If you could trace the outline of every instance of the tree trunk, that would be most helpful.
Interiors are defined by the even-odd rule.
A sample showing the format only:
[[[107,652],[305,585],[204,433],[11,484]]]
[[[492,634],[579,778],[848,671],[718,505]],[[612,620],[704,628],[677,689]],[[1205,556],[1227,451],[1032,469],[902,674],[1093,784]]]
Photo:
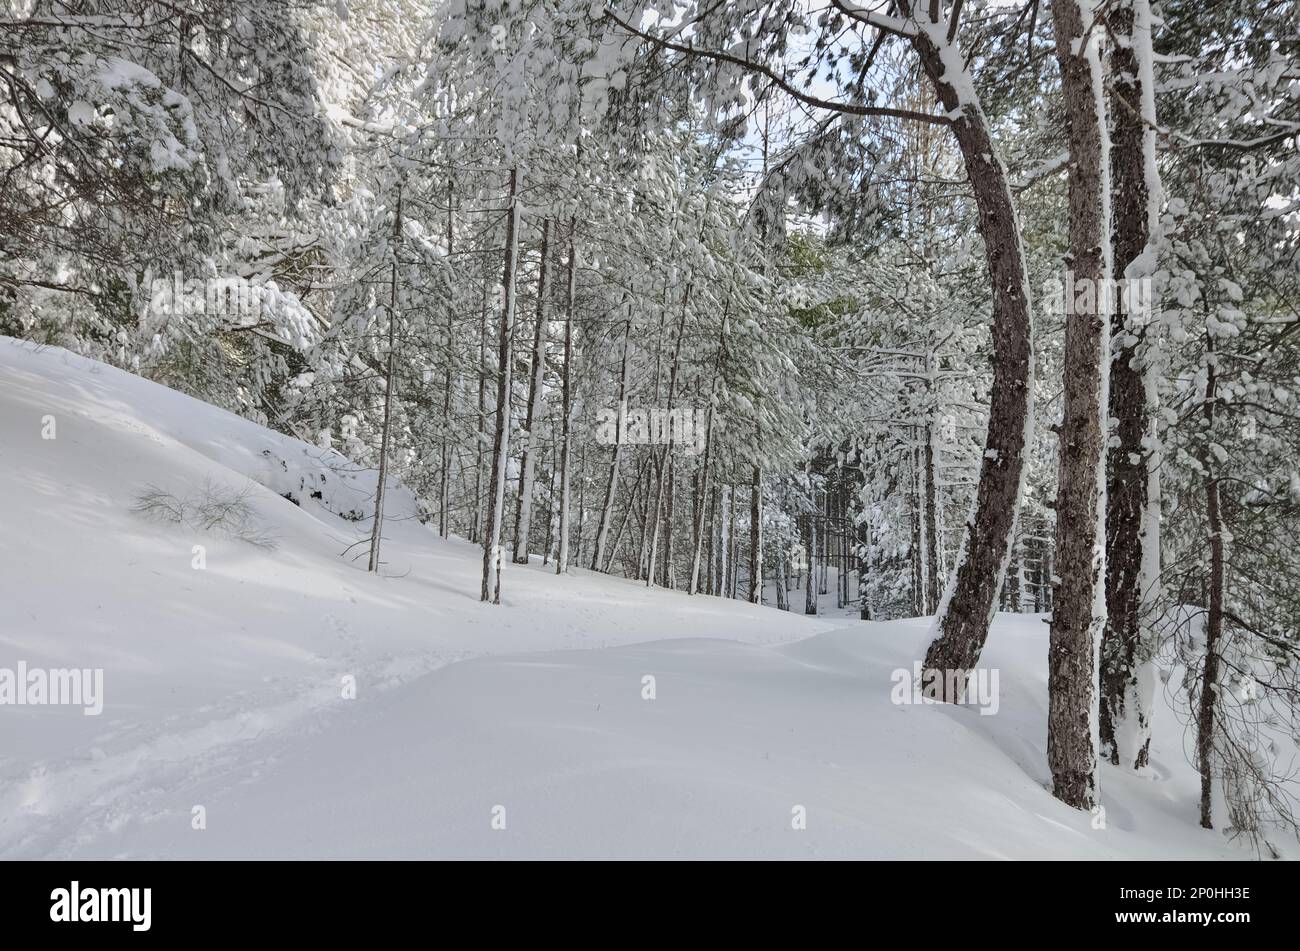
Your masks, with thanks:
[[[713,408],[711,404],[707,411],[706,423],[705,447],[700,472],[698,497],[699,501],[695,514],[695,523],[693,527],[693,545],[688,593],[694,595],[699,589],[699,578],[703,553],[703,545],[705,534],[705,500],[711,496],[710,472],[713,435]]]
[[[1213,341],[1208,345],[1209,357],[1203,413],[1206,423],[1206,431],[1199,455],[1204,475],[1208,537],[1211,559],[1205,636],[1206,650],[1201,676],[1199,708],[1197,722],[1197,763],[1200,774],[1200,826],[1212,829],[1212,802],[1215,720],[1220,661],[1218,647],[1223,630],[1224,608],[1225,564],[1224,527],[1222,519],[1219,480],[1214,474],[1215,461],[1206,443],[1211,437],[1217,396]]]
[[[926,546],[925,517],[925,494],[923,470],[920,446],[914,446],[911,452],[911,493],[913,501],[909,508],[909,525],[912,544],[911,574],[912,578],[912,610],[915,617],[927,616],[926,592],[929,585],[926,575],[929,560]],[[916,439],[916,427],[911,427],[912,437]]]
[[[383,419],[377,483],[368,568],[370,572],[378,572],[391,433],[392,409],[394,396],[397,316],[397,254],[402,230],[402,195],[400,184],[397,188],[393,240],[393,259],[391,264],[388,342]]]
[[[818,543],[817,514],[815,510],[805,515],[805,545],[808,557],[808,571],[805,592],[805,615],[816,615],[818,611],[816,556]]]
[[[630,334],[633,304],[629,297],[628,311],[625,327],[615,427],[615,443],[611,460],[604,501],[596,536],[596,544],[592,564],[592,571],[605,570],[606,558],[606,548],[616,492],[625,436],[626,414],[626,400],[630,347]]]
[[[1013,555],[1006,582],[1008,610],[1014,613],[1020,613],[1022,601],[1022,567],[1023,563],[1019,536],[1013,544]]]
[[[543,221],[537,291],[537,304],[521,464],[519,497],[517,504],[516,533],[513,561],[517,564],[528,564],[528,558],[536,464],[537,456],[541,454],[541,443],[534,430],[542,425],[542,387],[545,371],[545,359],[547,328],[546,303],[550,220]]]
[[[480,544],[485,529],[484,468],[486,434],[485,429],[487,413],[487,349],[488,279],[484,276],[479,327],[478,392],[476,430],[476,452],[474,502],[475,507],[471,541]]]
[[[1149,615],[1159,595],[1159,468],[1143,439],[1156,436],[1154,368],[1137,366],[1141,357],[1135,344],[1118,346],[1111,365],[1110,415],[1118,421],[1108,458],[1109,468],[1107,511],[1107,623],[1103,637],[1100,679],[1100,740],[1103,753],[1113,764],[1141,770],[1148,764],[1151,716],[1155,692],[1154,647]],[[1160,186],[1155,177],[1154,93],[1150,86],[1151,22],[1148,0],[1121,0],[1107,17],[1107,26],[1120,40],[1111,52],[1112,167],[1114,206],[1126,212],[1116,217],[1113,239],[1115,274],[1122,275],[1146,251],[1156,223],[1152,220]],[[1115,328],[1137,334],[1144,315],[1135,314],[1123,295],[1118,295]]]
[[[495,418],[495,437],[490,480],[492,496],[488,509],[483,543],[484,553],[481,600],[499,604],[501,565],[503,558],[501,543],[510,432],[510,400],[512,385],[512,360],[511,349],[514,326],[515,300],[515,279],[519,217],[517,168],[510,171],[505,249],[505,260],[502,279],[503,295],[499,334],[497,377],[497,398]]]
[[[937,497],[933,426],[927,422],[924,433],[925,439],[923,450],[925,494],[925,542],[924,547],[927,559],[925,601],[925,614],[929,616],[937,613],[940,599],[940,575],[937,527]]]
[[[962,101],[975,89],[968,66],[948,82],[944,77],[950,65],[964,62],[955,47],[944,56],[946,23],[928,21],[918,9],[919,32],[911,41],[944,109],[955,117],[951,125],[974,193],[992,291],[994,353],[988,429],[978,484],[973,521],[965,525],[963,542],[944,605],[935,627],[938,636],[927,652],[924,666],[944,670],[970,670],[978,661],[994,613],[1015,530],[1026,472],[1026,449],[1031,441],[1033,376],[1032,325],[1029,286],[1014,203],[999,152],[990,137],[987,120],[978,101]],[[902,0],[905,14],[916,6],[909,0]]]
[[[730,486],[729,491],[729,511],[728,522],[726,575],[728,596],[733,599],[738,599],[739,589],[738,577],[739,573],[739,543],[737,507],[737,491],[735,486]]]
[[[1108,411],[1110,277],[1109,164],[1100,53],[1101,27],[1085,16],[1078,0],[1054,0],[1052,7],[1070,153],[1069,191],[1070,275],[1067,270],[1063,413],[1057,501],[1057,559],[1060,578],[1049,639],[1049,697],[1047,750],[1055,797],[1076,808],[1091,809],[1098,801],[1096,769],[1097,729],[1097,661],[1104,618],[1105,435]]]
[[[667,397],[668,442],[662,453],[659,486],[651,516],[651,523],[649,535],[650,543],[646,581],[648,586],[653,585],[659,547],[660,512],[666,509],[666,529],[664,587],[671,587],[671,541],[673,506],[674,472],[672,418],[686,318],[694,285],[688,283],[685,287],[670,370]]]
[[[439,535],[445,539],[449,534],[448,496],[450,489],[450,448],[451,410],[454,362],[452,358],[455,314],[450,297],[448,304],[447,345],[448,350],[444,378],[443,427],[440,456],[439,521]],[[447,186],[447,253],[450,260],[454,252],[453,181],[449,178]]]
[[[556,568],[557,575],[568,572],[569,554],[571,471],[571,419],[573,406],[571,377],[573,356],[573,326],[575,314],[575,298],[577,259],[576,219],[571,217],[569,231],[569,249],[566,270],[566,315],[564,335],[564,356],[562,386],[562,413],[560,461],[561,483],[559,510],[559,535]]]
[[[749,590],[749,602],[761,605],[762,597],[762,475],[760,466],[754,466],[751,493],[750,521]]]

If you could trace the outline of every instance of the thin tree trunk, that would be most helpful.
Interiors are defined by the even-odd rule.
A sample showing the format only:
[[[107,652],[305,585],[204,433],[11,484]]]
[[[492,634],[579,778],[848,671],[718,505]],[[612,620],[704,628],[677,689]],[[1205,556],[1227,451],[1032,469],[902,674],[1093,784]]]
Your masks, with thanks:
[[[929,616],[938,613],[940,598],[940,582],[939,547],[937,529],[938,512],[937,497],[937,477],[933,426],[927,422],[924,432],[925,443],[922,450],[924,469],[925,497],[925,548],[927,561],[926,576],[927,581],[925,596],[926,603],[925,614]]]
[[[925,528],[925,486],[924,468],[920,446],[915,446],[911,452],[911,487],[912,503],[909,507],[909,524],[911,537],[912,608],[914,616],[920,617],[929,614],[926,593],[929,587],[927,572],[929,564],[929,554],[926,546],[927,534]],[[917,427],[912,427],[913,440],[917,439]]]
[[[725,489],[727,512],[722,524],[722,596],[734,599],[736,595],[735,581],[736,525],[736,494],[734,485],[727,485]]]
[[[478,385],[476,432],[476,452],[474,502],[475,506],[471,542],[481,543],[485,526],[485,504],[483,485],[486,434],[485,430],[487,414],[487,312],[488,282],[485,274],[483,284],[479,328]]]
[[[829,502],[828,494],[823,490],[821,494],[821,502],[814,516],[818,520],[819,544],[819,570],[818,593],[822,595],[828,594],[829,544],[828,515],[827,507]]]
[[[630,334],[633,302],[629,297],[625,327],[617,406],[617,417],[615,425],[615,443],[611,460],[604,501],[596,536],[596,545],[592,565],[594,571],[601,571],[606,562],[606,547],[616,492],[625,436],[626,415],[627,409],[626,400],[630,347]]]
[[[636,479],[617,531],[614,538],[614,543],[610,547],[610,553],[603,570],[607,573],[611,573],[613,560],[621,544],[627,524],[642,493],[644,478],[649,468],[650,461],[647,456],[642,462],[638,470]],[[641,520],[644,524],[644,516]]]
[[[1022,567],[1023,563],[1019,536],[1013,546],[1013,556],[1006,583],[1008,598],[1008,609],[1014,613],[1020,613],[1022,600]]]
[[[443,427],[440,457],[439,524],[439,535],[444,538],[449,536],[448,499],[450,487],[450,449],[451,409],[454,362],[451,357],[454,345],[454,309],[450,297],[448,304],[447,345],[448,351],[444,376]],[[447,186],[447,253],[450,260],[454,252],[453,181],[449,178]]]
[[[684,291],[669,377],[666,405],[669,435],[667,445],[661,454],[662,460],[659,487],[651,517],[650,544],[646,582],[648,586],[653,584],[659,543],[658,534],[661,510],[665,508],[665,491],[666,499],[667,539],[665,545],[665,567],[664,586],[671,587],[671,540],[673,505],[674,471],[673,448],[674,428],[671,423],[686,319],[693,288],[689,282]]]
[[[520,485],[516,517],[516,534],[513,561],[518,564],[528,564],[529,538],[532,517],[536,459],[542,448],[535,429],[540,428],[542,417],[542,394],[545,365],[547,326],[546,305],[550,220],[543,221],[541,241],[541,253],[537,289],[537,306],[521,462]]]
[[[805,592],[805,615],[814,615],[818,614],[817,579],[817,573],[815,561],[818,543],[817,514],[815,510],[805,515],[805,544],[808,554],[808,571]]]
[[[573,405],[571,375],[573,356],[573,328],[575,313],[575,299],[577,260],[576,218],[571,218],[569,230],[569,245],[566,269],[566,315],[564,335],[564,358],[562,382],[562,413],[560,462],[561,480],[559,511],[559,538],[556,565],[557,574],[565,574],[568,570],[569,557],[571,469],[571,418]]]
[[[492,496],[484,538],[484,555],[481,600],[499,604],[501,563],[504,559],[501,544],[510,432],[510,400],[512,385],[512,362],[511,349],[514,326],[515,300],[515,279],[519,217],[518,192],[518,169],[511,169],[509,183],[504,267],[502,280],[503,298],[500,323],[497,377],[496,429],[490,481]]]
[[[760,466],[754,466],[751,490],[750,519],[750,536],[749,577],[750,583],[749,602],[761,605],[762,595],[762,475]]]
[[[400,184],[397,189],[394,222],[393,245],[393,259],[391,264],[388,342],[383,419],[374,515],[373,519],[368,568],[370,572],[378,572],[386,487],[394,393],[397,320],[397,256],[402,230],[402,194]]]
[[[713,404],[707,409],[705,445],[699,479],[698,504],[696,508],[692,535],[693,539],[690,577],[688,587],[688,594],[694,595],[699,589],[699,580],[705,534],[705,499],[711,496],[710,473],[713,432]]]
[[[1215,461],[1204,442],[1198,452],[1204,475],[1208,537],[1211,558],[1206,625],[1206,652],[1201,674],[1199,710],[1197,720],[1197,763],[1200,774],[1200,826],[1212,829],[1212,805],[1214,737],[1216,726],[1215,717],[1219,678],[1219,643],[1223,632],[1225,572],[1224,527],[1222,518],[1219,479],[1214,473]],[[1210,439],[1214,422],[1217,385],[1213,341],[1209,342],[1206,390],[1203,409],[1206,426],[1205,439]]]

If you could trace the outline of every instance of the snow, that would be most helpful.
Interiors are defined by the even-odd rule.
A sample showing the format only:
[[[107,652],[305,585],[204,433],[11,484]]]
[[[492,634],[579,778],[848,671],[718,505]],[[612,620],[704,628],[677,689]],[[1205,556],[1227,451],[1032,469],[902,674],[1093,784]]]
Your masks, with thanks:
[[[334,452],[291,439],[134,376],[62,351],[0,338],[0,496],[10,537],[0,569],[0,667],[103,669],[101,715],[87,717],[79,706],[0,706],[0,857],[721,857],[1058,858],[1249,857],[1220,835],[1196,827],[1197,777],[1185,759],[1181,725],[1163,705],[1156,709],[1151,771],[1144,777],[1103,766],[1107,827],[1051,798],[1045,757],[1047,625],[1036,615],[999,615],[980,665],[999,672],[996,715],[966,706],[891,703],[896,676],[924,653],[930,619],[865,624],[848,616],[814,619],[735,601],[670,592],[583,572],[557,578],[551,566],[504,567],[500,607],[478,602],[482,550],[419,524],[412,494],[390,482],[381,575],[364,572],[365,517],[376,478]],[[132,507],[151,484],[182,496],[214,489],[244,493],[260,528],[275,538],[274,548],[141,516]],[[194,546],[203,546],[206,569],[195,569]]]

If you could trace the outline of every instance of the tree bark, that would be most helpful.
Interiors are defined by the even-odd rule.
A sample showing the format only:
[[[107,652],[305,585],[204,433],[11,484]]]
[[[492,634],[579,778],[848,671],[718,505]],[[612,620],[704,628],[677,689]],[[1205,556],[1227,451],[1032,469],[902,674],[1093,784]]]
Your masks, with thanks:
[[[946,81],[947,70],[964,62],[957,48],[946,43],[947,23],[929,21],[917,10],[918,33],[911,41],[944,109],[954,117],[951,127],[973,190],[992,289],[994,355],[988,430],[978,484],[973,522],[967,523],[955,571],[936,625],[937,637],[927,652],[924,666],[944,670],[970,670],[978,661],[994,613],[1015,530],[1026,472],[1026,450],[1032,438],[1033,338],[1029,285],[1014,204],[1005,170],[978,101],[965,102],[954,81],[968,92],[975,88],[968,67]],[[905,14],[915,8],[911,0],[901,0]]]
[[[518,170],[512,168],[509,179],[504,268],[502,281],[503,297],[499,333],[497,379],[497,399],[495,417],[495,437],[490,479],[492,496],[488,509],[483,543],[484,552],[481,600],[500,604],[501,544],[510,432],[510,400],[512,385],[512,360],[511,349],[514,326],[515,300],[515,274],[517,262],[517,237],[519,220],[518,191]]]
[[[1067,271],[1063,414],[1060,435],[1056,552],[1060,578],[1049,640],[1049,697],[1047,750],[1055,797],[1076,808],[1091,809],[1098,801],[1096,766],[1097,661],[1104,618],[1105,435],[1108,412],[1110,273],[1109,171],[1100,47],[1101,28],[1076,0],[1054,0],[1052,7],[1070,153],[1069,216],[1071,280]]]
[[[751,490],[750,520],[749,591],[749,602],[761,605],[762,595],[762,475],[760,466],[754,466]]]
[[[1111,364],[1110,414],[1117,422],[1108,456],[1106,626],[1103,636],[1100,682],[1100,740],[1103,753],[1113,764],[1141,770],[1148,762],[1155,675],[1148,613],[1158,596],[1159,544],[1158,466],[1143,439],[1155,435],[1155,390],[1151,367],[1143,368],[1137,343],[1121,342]],[[1154,177],[1155,153],[1154,114],[1154,91],[1144,88],[1144,63],[1151,57],[1151,20],[1147,0],[1119,0],[1106,19],[1109,28],[1119,40],[1111,54],[1112,180],[1115,207],[1125,211],[1116,218],[1113,239],[1115,273],[1122,276],[1148,247],[1154,225],[1151,212],[1160,185]],[[1141,315],[1132,313],[1131,300],[1117,296],[1115,329],[1140,333]]]
[[[562,410],[560,468],[561,484],[559,508],[559,536],[556,563],[556,574],[563,574],[568,571],[569,555],[571,473],[571,420],[573,403],[571,377],[573,357],[573,327],[574,321],[577,259],[576,218],[570,218],[568,259],[566,269],[566,315],[564,335],[564,356],[562,386]]]
[[[450,489],[450,448],[451,410],[454,362],[452,358],[455,313],[452,300],[449,296],[448,309],[446,369],[444,375],[443,429],[440,452],[439,535],[446,539],[449,534],[449,514],[448,497]],[[448,258],[452,259],[454,251],[453,182],[449,177],[447,185],[447,195],[448,203],[446,229]]]
[[[805,615],[816,615],[818,611],[818,588],[816,564],[816,554],[818,545],[817,514],[815,510],[805,514],[805,546],[808,557],[808,571],[805,590]]]
[[[935,462],[933,426],[927,422],[924,432],[925,444],[923,448],[925,496],[925,541],[924,546],[927,562],[926,568],[925,611],[926,616],[937,614],[940,598],[940,570],[938,556],[936,467]]]
[[[633,304],[629,298],[624,334],[615,428],[615,443],[611,459],[604,501],[596,535],[596,543],[591,570],[602,571],[606,562],[606,549],[617,486],[625,436],[626,414],[626,394],[630,349],[630,334]]]
[[[550,220],[543,221],[537,291],[537,304],[521,462],[520,485],[516,516],[516,533],[513,561],[517,564],[528,564],[529,536],[531,527],[536,461],[541,452],[541,443],[534,430],[542,425],[542,387],[545,371],[545,358],[547,327],[546,305]]]
[[[487,350],[488,278],[484,276],[479,326],[478,385],[476,428],[476,449],[474,503],[474,520],[471,542],[481,543],[485,527],[485,501],[483,492],[487,407]]]
[[[1223,630],[1224,612],[1225,552],[1219,481],[1214,474],[1215,461],[1206,443],[1210,438],[1215,416],[1217,389],[1214,349],[1211,340],[1203,413],[1206,423],[1206,432],[1199,451],[1199,457],[1204,476],[1208,538],[1211,559],[1205,635],[1205,657],[1201,671],[1200,700],[1197,721],[1197,763],[1200,774],[1200,826],[1212,829],[1212,807],[1214,736],[1220,660],[1218,647]]]
[[[393,237],[393,259],[391,264],[388,338],[384,406],[374,515],[369,555],[368,570],[373,573],[378,571],[384,512],[395,381],[396,334],[397,326],[397,254],[402,230],[402,194],[400,184],[397,188]]]

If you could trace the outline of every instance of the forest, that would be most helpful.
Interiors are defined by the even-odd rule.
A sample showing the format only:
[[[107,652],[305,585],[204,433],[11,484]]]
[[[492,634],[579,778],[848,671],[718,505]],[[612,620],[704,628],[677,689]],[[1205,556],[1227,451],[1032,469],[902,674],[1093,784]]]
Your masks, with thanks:
[[[990,686],[981,659],[1002,614],[1036,624],[1046,695],[1044,774],[1052,797],[1096,819],[1111,773],[1150,774],[1153,720],[1174,716],[1200,793],[1184,818],[1276,858],[1296,839],[1300,722],[1300,20],[1294,0],[154,0],[7,0],[0,30],[0,335],[86,357],[195,398],[352,463],[372,481],[360,502],[334,505],[329,482],[272,486],[289,503],[329,507],[348,539],[336,557],[359,572],[401,578],[390,535],[421,523],[436,540],[476,545],[472,595],[485,625],[530,613],[519,578],[607,575],[648,588],[860,626],[928,617],[915,677],[927,702],[961,704]],[[157,494],[137,504],[152,513],[170,504]]]

